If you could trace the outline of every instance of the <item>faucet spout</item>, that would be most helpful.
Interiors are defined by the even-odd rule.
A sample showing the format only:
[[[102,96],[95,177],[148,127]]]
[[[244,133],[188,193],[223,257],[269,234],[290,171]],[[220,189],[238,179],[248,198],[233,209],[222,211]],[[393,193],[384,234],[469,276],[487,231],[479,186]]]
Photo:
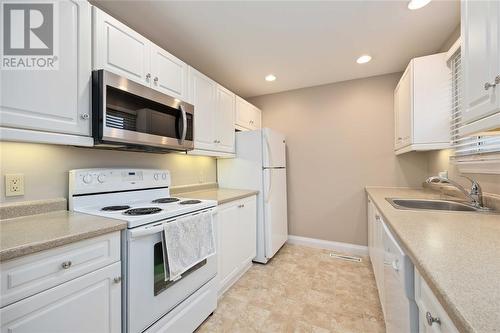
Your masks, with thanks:
[[[472,205],[478,208],[484,208],[483,203],[482,191],[479,183],[468,177],[464,177],[471,181],[472,185],[470,192],[467,191],[463,186],[456,182],[448,178],[444,178],[437,176],[432,176],[427,179],[425,183],[438,183],[449,184],[457,189],[470,201]]]

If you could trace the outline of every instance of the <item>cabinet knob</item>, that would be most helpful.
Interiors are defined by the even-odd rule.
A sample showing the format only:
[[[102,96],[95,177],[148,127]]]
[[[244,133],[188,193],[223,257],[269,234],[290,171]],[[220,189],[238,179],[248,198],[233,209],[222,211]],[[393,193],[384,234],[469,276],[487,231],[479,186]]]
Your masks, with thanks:
[[[495,86],[500,84],[500,75],[496,76],[494,81],[493,83],[487,82],[485,83],[484,88],[485,90],[489,90],[489,88],[494,88]]]
[[[159,79],[157,78],[159,77],[155,77],[154,79],[154,83],[157,84]]]
[[[245,207],[245,205],[243,204],[241,204],[236,207],[241,208]]]
[[[431,313],[428,310],[426,313],[426,320],[428,325],[431,326],[434,324],[432,323],[437,323],[439,325],[442,323],[438,317],[433,317]]]
[[[151,77],[151,74],[149,73],[146,74],[146,78],[148,81]]]
[[[84,120],[88,120],[90,117],[88,113],[83,113],[82,115],[81,113],[81,118]]]
[[[113,282],[117,284],[121,282],[122,278],[120,275],[119,277],[115,277],[113,280]]]
[[[63,269],[67,269],[71,267],[72,263],[71,261],[66,261],[62,263],[61,266]]]

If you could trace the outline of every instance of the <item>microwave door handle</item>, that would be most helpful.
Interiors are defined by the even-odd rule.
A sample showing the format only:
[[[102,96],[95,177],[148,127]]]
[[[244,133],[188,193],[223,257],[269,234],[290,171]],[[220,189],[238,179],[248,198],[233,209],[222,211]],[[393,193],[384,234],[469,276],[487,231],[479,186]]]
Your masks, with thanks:
[[[182,104],[178,106],[180,110],[182,115],[182,132],[180,140],[182,144],[183,143],[186,137],[187,131],[187,117],[186,112],[183,105]]]

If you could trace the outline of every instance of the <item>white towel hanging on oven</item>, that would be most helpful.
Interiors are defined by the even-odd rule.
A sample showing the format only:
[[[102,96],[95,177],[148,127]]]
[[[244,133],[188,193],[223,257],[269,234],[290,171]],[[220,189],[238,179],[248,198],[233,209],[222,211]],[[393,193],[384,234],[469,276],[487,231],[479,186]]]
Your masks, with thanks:
[[[215,241],[213,227],[213,213],[210,211],[178,219],[164,224],[164,253],[166,253],[167,261],[165,261],[165,271],[169,273],[165,280],[175,281],[180,278],[183,273],[202,261],[215,254]]]

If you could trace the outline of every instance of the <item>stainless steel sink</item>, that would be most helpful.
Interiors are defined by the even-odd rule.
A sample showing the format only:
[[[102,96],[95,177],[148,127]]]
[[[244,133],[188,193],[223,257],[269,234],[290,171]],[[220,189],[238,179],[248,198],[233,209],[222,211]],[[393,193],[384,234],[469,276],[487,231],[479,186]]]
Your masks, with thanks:
[[[491,210],[486,208],[477,208],[465,203],[456,201],[444,200],[411,199],[389,198],[385,198],[391,205],[397,209],[416,210],[430,210],[453,211],[476,212],[486,212],[495,213]]]

